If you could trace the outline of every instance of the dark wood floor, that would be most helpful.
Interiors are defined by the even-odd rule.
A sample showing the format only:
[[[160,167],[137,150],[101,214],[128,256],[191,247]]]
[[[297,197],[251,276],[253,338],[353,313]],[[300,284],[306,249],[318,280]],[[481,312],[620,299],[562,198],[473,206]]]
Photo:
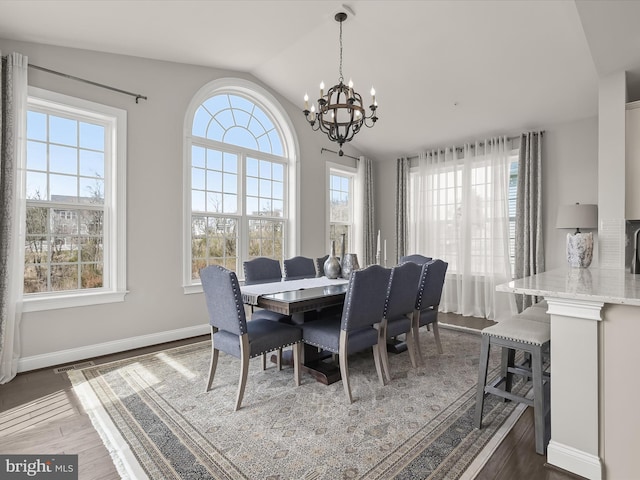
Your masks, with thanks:
[[[0,386],[0,454],[79,454],[79,480],[106,480],[119,478],[108,452],[73,392],[67,374],[55,374],[51,368],[19,374],[12,382]],[[583,478],[546,466],[546,457],[535,454],[532,408],[528,408],[503,441],[476,478],[480,480],[571,480]],[[102,363],[159,350],[172,346],[190,343],[208,338],[204,336],[92,359],[96,363]],[[481,329],[493,322],[448,314],[440,316],[440,322],[450,324],[453,328],[472,329]]]

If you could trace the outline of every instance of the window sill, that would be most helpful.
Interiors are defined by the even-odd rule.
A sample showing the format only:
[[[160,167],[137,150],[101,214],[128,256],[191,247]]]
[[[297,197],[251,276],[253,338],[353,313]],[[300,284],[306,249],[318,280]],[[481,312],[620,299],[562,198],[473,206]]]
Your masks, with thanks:
[[[184,285],[183,288],[183,293],[186,295],[192,294],[203,293],[203,289],[201,284],[191,284],[189,285]]]
[[[83,306],[89,306],[102,304],[123,302],[128,291],[124,290],[122,291],[105,291],[85,293],[75,293],[71,294],[67,293],[55,294],[45,296],[33,297],[24,297],[23,302],[23,313],[76,307]]]

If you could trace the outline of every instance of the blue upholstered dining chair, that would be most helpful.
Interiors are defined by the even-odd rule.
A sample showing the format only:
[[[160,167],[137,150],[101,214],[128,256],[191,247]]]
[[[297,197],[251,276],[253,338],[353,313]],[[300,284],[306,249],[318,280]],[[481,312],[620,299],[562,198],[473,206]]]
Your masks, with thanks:
[[[245,284],[249,284],[282,281],[282,273],[279,260],[263,257],[258,257],[244,262],[243,263]],[[291,323],[291,317],[286,315],[268,310],[262,309],[255,311],[252,305],[251,309],[252,313],[251,320],[260,319],[265,319],[278,322]],[[282,364],[282,350],[278,348],[276,366],[280,371]],[[266,370],[266,355],[262,355],[262,368]]]
[[[413,326],[416,349],[421,362],[425,361],[421,351],[419,339],[419,328],[423,326],[432,326],[439,354],[443,353],[438,327],[438,309],[442,294],[448,263],[440,259],[436,259],[426,263],[422,266],[422,270],[413,319]]]
[[[375,326],[382,321],[387,289],[391,270],[377,265],[372,265],[362,270],[354,271],[351,276],[348,284],[342,316],[333,315],[321,316],[318,320],[302,324],[304,342],[331,352],[339,354],[340,371],[345,393],[349,402],[353,402],[349,380],[348,363],[348,355],[372,347],[377,372],[381,385],[385,384],[383,369],[381,362],[381,349],[386,349],[386,343]]]
[[[422,256],[424,255],[418,254],[412,254],[405,256],[401,256],[399,262],[401,264],[407,262],[411,262],[415,263],[419,265],[423,265],[428,262],[432,260],[432,257]]]
[[[386,343],[387,339],[392,338],[405,334],[407,348],[413,368],[417,367],[415,355],[415,342],[412,322],[422,269],[421,265],[411,262],[406,262],[392,268],[385,304],[383,319],[380,329],[380,333]],[[381,352],[386,379],[390,382],[390,373],[387,349],[385,348]]]
[[[285,259],[283,262],[284,266],[284,277],[288,279],[297,278],[312,278],[316,276],[316,267],[312,258],[300,256],[296,256],[289,259]]]
[[[293,346],[294,379],[297,387],[300,383],[300,361],[302,349],[302,333],[300,327],[273,322],[266,319],[253,319],[247,323],[238,280],[235,273],[220,266],[209,266],[199,271],[205,296],[211,330],[211,363],[205,393],[210,390],[214,379],[220,351],[241,359],[240,377],[234,411],[240,408],[244,393],[248,375],[249,359],[292,344]]]

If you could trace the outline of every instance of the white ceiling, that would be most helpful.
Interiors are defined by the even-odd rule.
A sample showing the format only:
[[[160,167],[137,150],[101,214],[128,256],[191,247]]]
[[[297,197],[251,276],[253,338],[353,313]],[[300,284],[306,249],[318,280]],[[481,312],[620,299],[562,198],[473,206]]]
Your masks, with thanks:
[[[344,4],[356,13],[343,24],[344,50],[343,68],[345,80],[352,78],[358,91],[367,99],[372,85],[376,88],[380,119],[373,129],[360,132],[352,144],[378,160],[416,153],[426,148],[464,142],[497,134],[510,134],[597,115],[598,77],[622,69],[635,70],[640,64],[640,2],[619,1],[513,0],[406,1],[344,0]],[[329,86],[338,82],[339,26],[333,15],[344,8],[342,1],[188,0],[141,1],[65,0],[52,1],[0,0],[0,37],[249,72],[299,106],[306,91],[315,99],[321,79]],[[42,65],[55,70],[57,65]]]

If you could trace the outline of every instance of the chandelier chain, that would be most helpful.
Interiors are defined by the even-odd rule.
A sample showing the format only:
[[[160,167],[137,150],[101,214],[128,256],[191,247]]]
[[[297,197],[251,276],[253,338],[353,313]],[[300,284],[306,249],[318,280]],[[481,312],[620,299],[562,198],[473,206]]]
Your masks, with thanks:
[[[343,49],[342,30],[342,26],[343,22],[342,20],[338,22],[340,27],[339,34],[340,51],[339,64],[339,82],[342,83],[344,81],[342,68],[343,60]]]

